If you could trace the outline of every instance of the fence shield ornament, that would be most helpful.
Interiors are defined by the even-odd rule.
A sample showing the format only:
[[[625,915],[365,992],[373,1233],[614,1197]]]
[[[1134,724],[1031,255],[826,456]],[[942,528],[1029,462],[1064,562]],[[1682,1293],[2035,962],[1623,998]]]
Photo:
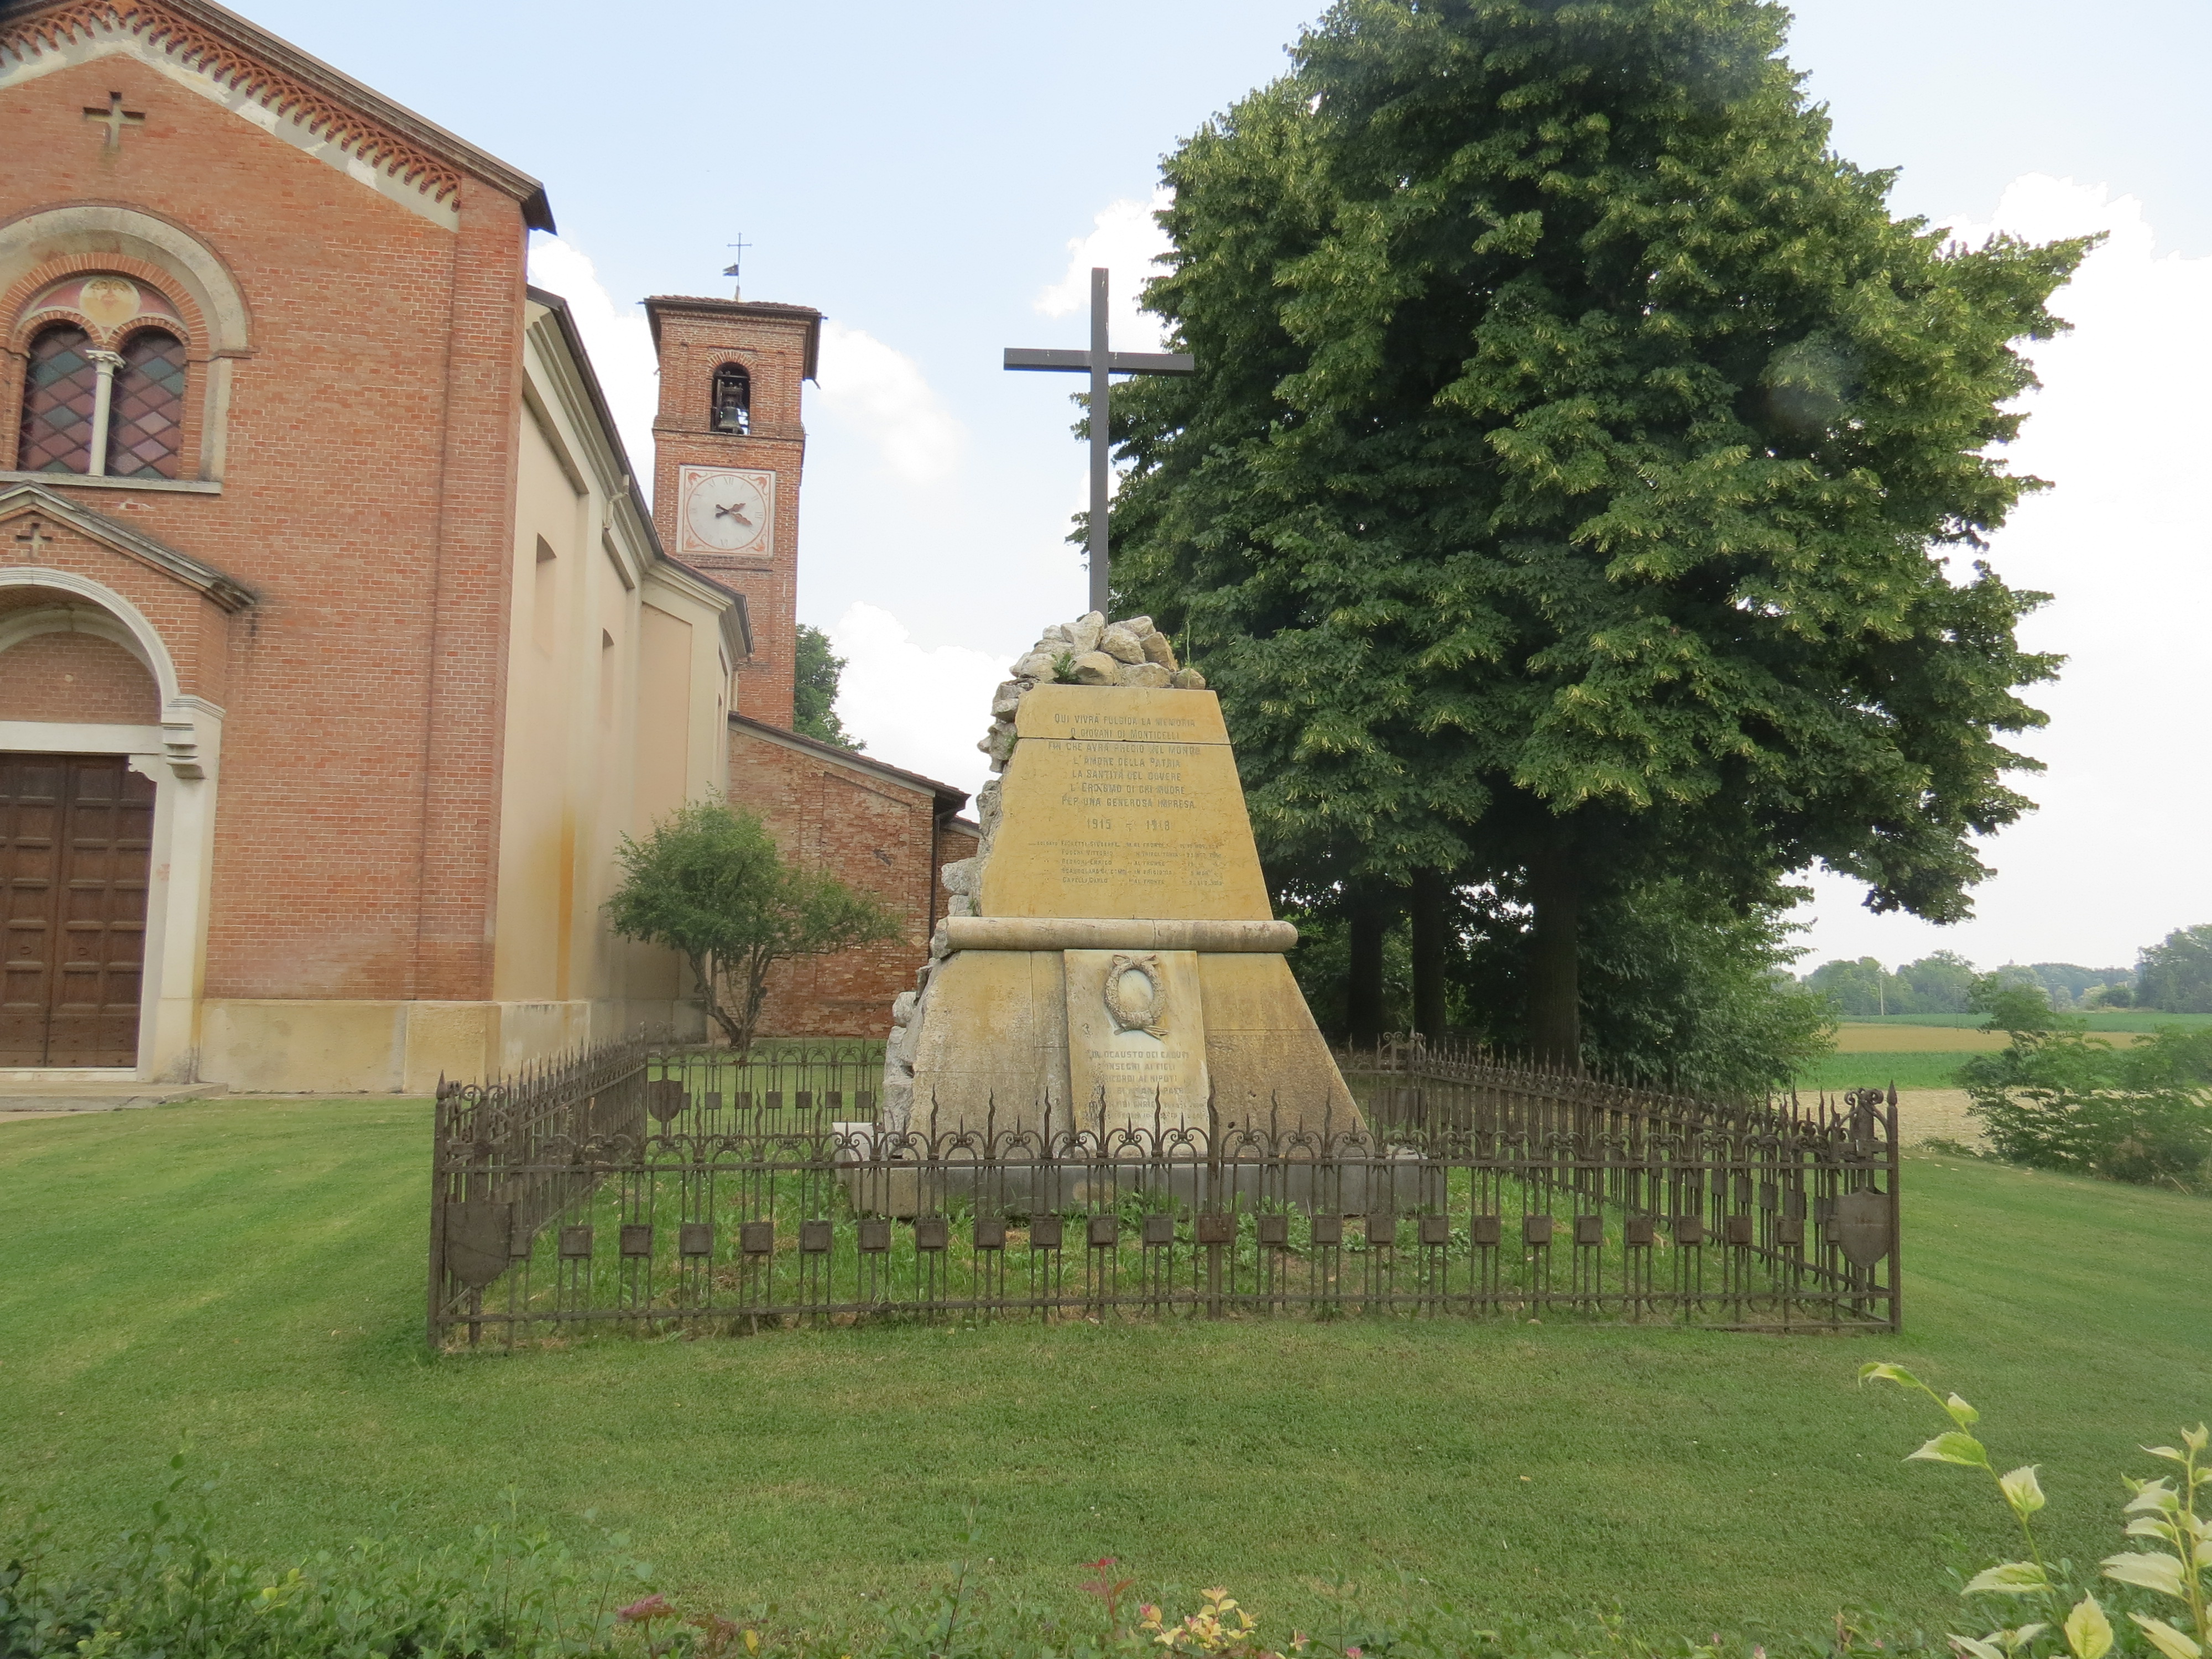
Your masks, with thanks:
[[[514,1206],[509,1202],[468,1201],[445,1206],[445,1264],[447,1271],[464,1284],[477,1290],[489,1285],[509,1267]]]
[[[1848,1261],[1862,1271],[1869,1270],[1888,1253],[1891,1225],[1891,1200],[1888,1195],[1869,1188],[1840,1194],[1837,1199],[1833,1223],[1836,1243]]]

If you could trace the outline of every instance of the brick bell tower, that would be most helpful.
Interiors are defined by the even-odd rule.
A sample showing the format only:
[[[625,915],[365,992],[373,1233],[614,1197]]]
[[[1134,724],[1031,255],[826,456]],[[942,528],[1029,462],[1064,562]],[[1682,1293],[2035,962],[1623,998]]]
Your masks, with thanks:
[[[659,295],[645,301],[659,365],[659,404],[655,422],[654,520],[664,545],[674,557],[744,594],[754,642],[754,657],[736,675],[735,712],[787,729],[793,724],[799,500],[805,447],[800,383],[816,378],[822,315],[811,307],[787,304]]]

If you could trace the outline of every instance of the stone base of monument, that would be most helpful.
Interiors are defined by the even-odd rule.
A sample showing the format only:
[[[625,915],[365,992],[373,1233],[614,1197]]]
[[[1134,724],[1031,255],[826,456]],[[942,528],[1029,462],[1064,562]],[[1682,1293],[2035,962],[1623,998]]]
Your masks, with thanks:
[[[978,797],[986,838],[979,857],[946,869],[951,914],[939,926],[920,993],[899,999],[886,1067],[884,1127],[893,1133],[1113,1137],[1122,1132],[1248,1125],[1281,1135],[1359,1133],[1364,1124],[1285,960],[1297,931],[1273,917],[1219,703],[1211,690],[1012,682],[1001,689],[991,751],[1005,773]],[[1363,1194],[1346,1212],[1372,1207]]]

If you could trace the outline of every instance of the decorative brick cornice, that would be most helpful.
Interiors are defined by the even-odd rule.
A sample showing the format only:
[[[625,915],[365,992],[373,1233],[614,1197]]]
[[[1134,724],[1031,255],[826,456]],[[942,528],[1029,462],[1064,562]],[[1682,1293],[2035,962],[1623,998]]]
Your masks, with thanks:
[[[539,182],[207,0],[54,0],[11,4],[0,0],[0,71],[9,64],[106,40],[124,39],[206,78],[227,103],[244,100],[299,125],[311,136],[407,186],[447,211],[457,209],[464,175],[471,173],[517,198],[532,228],[554,228]]]
[[[134,37],[149,49],[164,53],[213,81],[228,94],[242,94],[276,114],[298,122],[317,137],[443,203],[458,194],[461,181],[458,170],[434,159],[360,114],[256,61],[209,31],[193,26],[162,8],[137,0],[75,0],[0,27],[0,56],[30,57],[104,35]]]

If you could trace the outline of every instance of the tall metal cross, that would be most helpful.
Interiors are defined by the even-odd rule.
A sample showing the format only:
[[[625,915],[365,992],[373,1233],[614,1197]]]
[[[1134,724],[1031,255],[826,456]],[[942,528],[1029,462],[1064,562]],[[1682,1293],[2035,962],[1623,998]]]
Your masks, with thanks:
[[[83,118],[106,127],[102,148],[111,149],[119,149],[125,128],[144,124],[146,118],[143,112],[125,111],[123,107],[124,98],[120,93],[111,92],[107,107],[89,106],[83,108]]]
[[[736,250],[737,257],[732,265],[724,269],[722,274],[733,278],[733,297],[742,299],[741,269],[743,253],[750,245],[744,240],[740,231],[738,240],[726,246]]]
[[[1002,366],[1007,370],[1088,373],[1090,376],[1091,499],[1088,531],[1090,609],[1103,615],[1108,610],[1109,559],[1108,531],[1110,470],[1109,376],[1114,374],[1193,374],[1195,371],[1194,359],[1188,354],[1115,352],[1109,349],[1109,273],[1106,268],[1092,268],[1091,289],[1091,345],[1088,351],[1007,348]]]

